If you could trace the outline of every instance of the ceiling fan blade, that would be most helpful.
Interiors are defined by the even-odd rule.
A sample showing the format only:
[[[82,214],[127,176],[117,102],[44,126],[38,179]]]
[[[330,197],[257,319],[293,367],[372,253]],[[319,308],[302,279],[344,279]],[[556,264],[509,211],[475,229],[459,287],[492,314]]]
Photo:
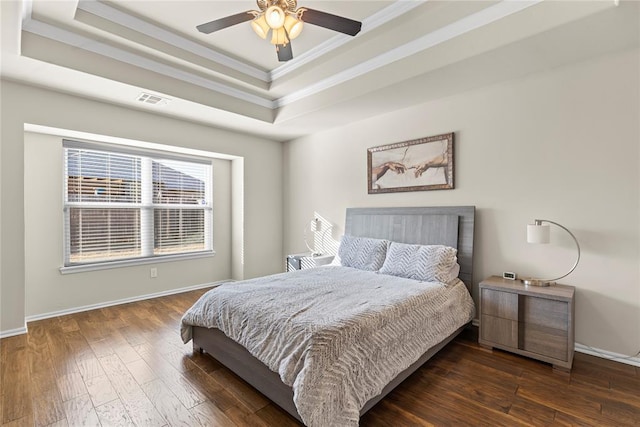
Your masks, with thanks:
[[[248,21],[255,17],[249,12],[243,12],[241,13],[235,14],[206,23],[196,26],[197,30],[203,33],[208,34],[240,23]]]
[[[291,46],[291,42],[287,43],[289,44],[283,45],[276,45],[277,54],[279,62],[283,62],[291,60],[293,57],[292,49]]]
[[[304,10],[300,19],[304,22],[326,28],[353,36],[360,32],[362,24],[361,22],[313,9],[303,8]]]

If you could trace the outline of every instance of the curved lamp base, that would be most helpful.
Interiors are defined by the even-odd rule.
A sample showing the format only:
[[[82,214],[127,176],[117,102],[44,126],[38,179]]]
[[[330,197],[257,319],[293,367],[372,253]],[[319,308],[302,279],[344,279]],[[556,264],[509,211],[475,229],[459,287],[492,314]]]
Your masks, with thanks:
[[[521,279],[524,285],[528,286],[532,286],[547,287],[555,284],[555,282],[538,279],[530,278],[525,278]]]
[[[565,274],[557,278],[544,280],[540,279],[528,278],[522,279],[523,284],[529,286],[540,286],[544,287],[554,285],[556,281],[565,277],[575,270],[580,260],[580,247],[576,238],[572,232],[565,227],[553,221],[541,219],[536,219],[533,224],[527,225],[527,241],[530,243],[549,243],[549,230],[548,226],[544,226],[542,222],[545,222],[556,225],[566,231],[573,238],[577,251],[577,257],[575,262],[569,271]]]

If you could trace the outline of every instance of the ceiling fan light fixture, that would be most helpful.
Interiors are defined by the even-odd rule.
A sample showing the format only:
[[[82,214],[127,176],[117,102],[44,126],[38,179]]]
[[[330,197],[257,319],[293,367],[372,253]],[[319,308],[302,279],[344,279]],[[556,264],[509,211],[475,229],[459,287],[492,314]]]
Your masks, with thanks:
[[[292,40],[299,36],[302,30],[303,26],[303,22],[295,17],[295,15],[288,14],[284,21],[284,27],[288,35],[290,40]]]
[[[257,35],[263,39],[267,39],[266,38],[270,29],[270,27],[267,22],[264,14],[261,14],[255,19],[251,21],[251,26],[254,31]]]
[[[351,19],[329,13],[303,7],[297,8],[297,0],[255,0],[259,10],[251,10],[231,15],[195,26],[200,33],[209,34],[244,22],[251,21],[251,26],[253,30],[260,38],[265,39],[271,34],[270,42],[276,46],[278,61],[283,62],[293,59],[291,41],[300,35],[306,23],[349,35],[354,36],[360,32],[363,23]]]
[[[282,26],[281,28],[275,29],[272,32],[272,36],[271,43],[275,45],[285,45],[289,43],[289,39],[287,37],[285,29]]]
[[[284,24],[285,20],[285,12],[278,6],[273,6],[268,7],[264,14],[267,24],[274,30],[282,28]]]

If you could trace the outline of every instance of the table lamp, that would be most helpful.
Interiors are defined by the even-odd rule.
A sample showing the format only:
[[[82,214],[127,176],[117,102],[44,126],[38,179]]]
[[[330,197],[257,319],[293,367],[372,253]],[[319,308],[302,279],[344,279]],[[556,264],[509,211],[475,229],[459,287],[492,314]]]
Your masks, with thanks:
[[[544,279],[526,278],[521,280],[525,285],[540,286],[548,286],[565,277],[575,270],[580,260],[580,247],[576,238],[570,230],[560,224],[553,221],[541,219],[536,219],[533,224],[527,225],[527,239],[528,243],[543,243],[545,244],[550,242],[550,226],[547,224],[553,224],[565,230],[574,240],[577,250],[577,257],[575,262],[569,271],[565,274],[559,277],[551,279]]]
[[[304,241],[312,257],[324,255],[325,250],[325,236],[332,228],[331,224],[316,216],[308,223],[304,230]],[[319,241],[320,251],[317,247]],[[307,231],[309,231],[310,236],[308,237]]]

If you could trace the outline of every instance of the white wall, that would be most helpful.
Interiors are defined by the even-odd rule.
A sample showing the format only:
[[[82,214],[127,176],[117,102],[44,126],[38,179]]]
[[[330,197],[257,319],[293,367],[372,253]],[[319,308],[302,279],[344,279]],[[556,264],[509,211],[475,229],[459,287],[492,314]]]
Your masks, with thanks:
[[[242,268],[234,268],[235,272],[248,278],[282,271],[282,143],[245,135],[46,90],[3,80],[1,94],[1,153],[0,232],[2,236],[0,267],[1,282],[0,333],[24,328],[25,306],[29,307],[28,315],[42,314],[41,310],[73,308],[79,304],[85,305],[126,298],[197,284],[231,278],[233,263],[243,261]],[[217,246],[218,254],[213,262],[211,258],[158,264],[159,279],[148,279],[149,267],[131,267],[115,270],[57,276],[61,258],[55,266],[52,259],[59,255],[32,252],[35,242],[24,227],[35,219],[25,215],[25,206],[29,209],[34,201],[29,197],[25,198],[25,186],[32,188],[30,182],[41,174],[48,176],[57,173],[46,164],[62,161],[60,156],[46,159],[40,155],[32,157],[34,147],[25,146],[25,123],[215,152],[241,157],[244,165],[244,219],[243,241],[245,246],[242,255],[230,260]],[[228,236],[224,249],[230,250],[232,223],[216,225],[219,233]],[[30,283],[37,280],[48,280],[38,286],[48,286],[46,295],[36,296],[36,285],[25,288],[28,279]],[[230,180],[234,167],[218,168],[224,179]],[[33,143],[45,150],[53,149],[45,141]],[[56,199],[57,195],[49,194],[45,198]],[[100,290],[90,292],[91,285]],[[27,236],[30,243],[25,246]],[[26,159],[25,152],[31,153]]]
[[[577,270],[562,282],[576,286],[576,339],[579,343],[621,354],[635,354],[640,348],[640,83],[640,53],[635,50],[576,64],[380,116],[289,142],[285,151],[285,252],[304,251],[302,229],[315,212],[336,224],[335,239],[342,233],[346,206],[402,206],[473,205],[477,206],[474,267],[474,295],[481,278],[506,271],[540,277],[559,276],[569,269],[575,258],[571,240],[560,232],[552,233],[553,245],[527,245],[526,224],[537,218],[554,220],[566,226],[575,233],[582,246],[583,256]],[[366,148],[454,131],[455,135],[455,190],[367,195]]]
[[[215,256],[204,259],[160,263],[62,275],[59,270],[63,257],[63,165],[61,161],[51,161],[63,158],[62,137],[43,134],[26,132],[24,136],[25,158],[25,266],[26,316],[32,316],[77,307],[121,299],[123,295],[143,295],[182,287],[206,284],[231,278],[231,226],[232,222],[231,201],[231,161],[215,159],[213,165],[213,228]],[[158,269],[158,277],[151,279],[149,270],[152,266]]]

